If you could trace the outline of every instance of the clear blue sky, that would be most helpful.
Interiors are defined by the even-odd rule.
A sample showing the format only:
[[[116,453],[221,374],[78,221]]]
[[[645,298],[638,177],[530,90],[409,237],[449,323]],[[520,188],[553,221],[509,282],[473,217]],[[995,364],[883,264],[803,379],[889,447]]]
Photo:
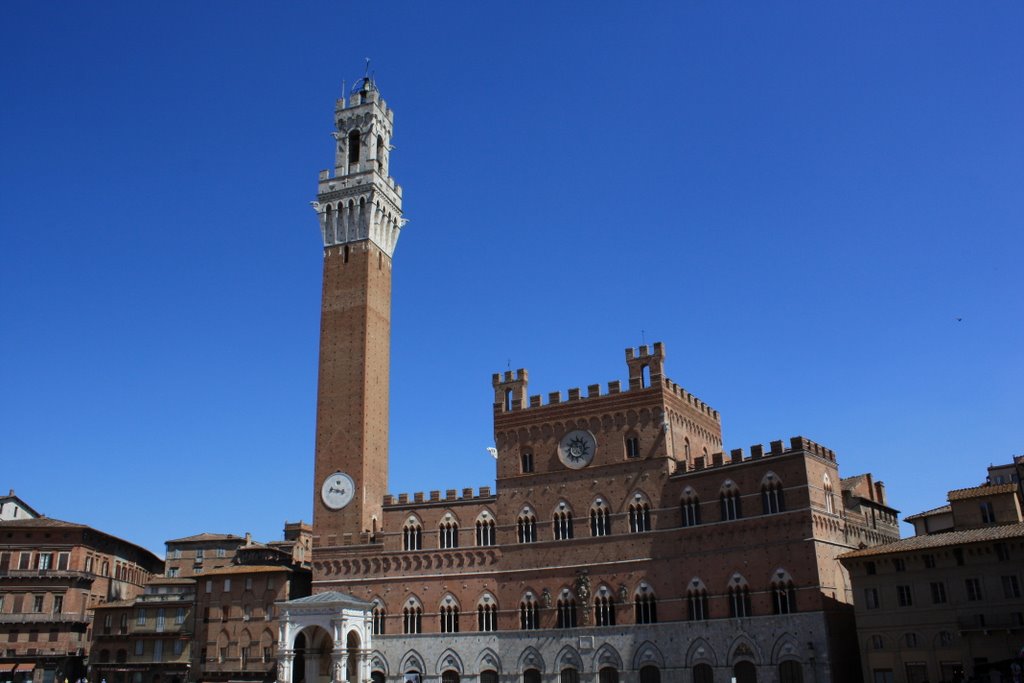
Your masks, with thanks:
[[[321,261],[320,235],[312,209],[318,171],[332,164],[332,110],[342,84],[361,77],[366,56],[396,117],[392,173],[405,189],[406,227],[394,265],[390,489],[395,493],[493,484],[490,374],[508,367],[527,367],[533,394],[625,378],[623,348],[660,339],[667,345],[669,376],[721,411],[727,449],[803,434],[836,450],[843,475],[873,471],[904,515],[941,504],[948,489],[978,483],[987,467],[1024,451],[1024,333],[1021,266],[1024,249],[1024,5],[1017,2],[955,3],[606,3],[155,3],[5,2],[0,9],[0,451],[1,483],[50,516],[82,522],[161,551],[163,540],[209,530],[278,538],[284,520],[310,519]]]

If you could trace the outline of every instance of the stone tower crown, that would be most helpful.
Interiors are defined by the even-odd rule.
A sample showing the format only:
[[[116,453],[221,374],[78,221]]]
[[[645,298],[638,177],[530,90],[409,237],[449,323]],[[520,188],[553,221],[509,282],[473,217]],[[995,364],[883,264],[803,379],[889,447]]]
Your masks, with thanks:
[[[319,215],[322,235],[325,248],[370,240],[388,256],[392,257],[404,220],[402,216],[402,190],[389,174],[389,160],[394,119],[393,111],[387,107],[372,79],[367,77],[360,80],[347,99],[344,95],[337,100],[334,117],[336,130],[332,134],[336,142],[334,174],[326,170],[320,171],[317,201],[312,204]]]

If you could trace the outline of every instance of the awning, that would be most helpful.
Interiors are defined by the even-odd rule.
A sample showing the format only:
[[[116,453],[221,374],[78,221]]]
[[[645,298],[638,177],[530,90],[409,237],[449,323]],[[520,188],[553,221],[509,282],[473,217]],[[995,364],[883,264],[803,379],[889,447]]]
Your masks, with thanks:
[[[0,663],[0,673],[10,672],[16,667],[15,663]]]
[[[36,663],[20,663],[15,666],[14,673],[23,672],[32,672],[36,667]]]

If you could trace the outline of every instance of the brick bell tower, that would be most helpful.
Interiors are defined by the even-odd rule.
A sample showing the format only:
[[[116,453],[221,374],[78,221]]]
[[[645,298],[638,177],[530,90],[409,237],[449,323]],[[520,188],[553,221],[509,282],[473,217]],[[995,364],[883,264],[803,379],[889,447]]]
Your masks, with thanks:
[[[317,200],[313,205],[319,217],[324,247],[324,255],[314,477],[313,544],[327,546],[359,543],[362,532],[374,532],[380,527],[382,501],[387,487],[388,457],[390,327],[392,257],[402,225],[401,189],[389,175],[389,156],[394,116],[381,97],[371,77],[361,79],[346,101],[344,93],[335,106],[336,163],[334,175],[325,170],[320,173]]]

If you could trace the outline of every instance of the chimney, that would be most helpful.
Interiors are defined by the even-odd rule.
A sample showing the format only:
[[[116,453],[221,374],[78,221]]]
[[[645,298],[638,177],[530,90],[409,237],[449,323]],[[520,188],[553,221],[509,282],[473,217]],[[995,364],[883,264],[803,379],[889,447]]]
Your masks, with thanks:
[[[251,534],[250,532],[246,532],[245,535],[245,546],[250,546],[252,543],[252,539]]]

